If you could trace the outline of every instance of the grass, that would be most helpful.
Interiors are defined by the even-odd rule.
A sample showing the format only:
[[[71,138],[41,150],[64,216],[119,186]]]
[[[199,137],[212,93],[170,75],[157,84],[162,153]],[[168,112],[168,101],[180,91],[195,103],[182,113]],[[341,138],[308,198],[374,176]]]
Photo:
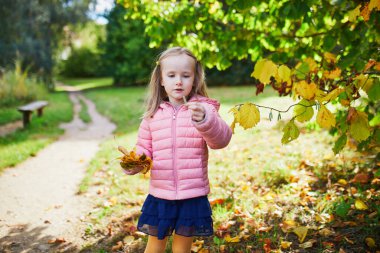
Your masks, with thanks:
[[[95,88],[108,87],[112,85],[113,81],[114,80],[110,77],[96,78],[69,78],[59,77],[57,80],[58,83],[62,83],[66,85],[73,86],[75,90],[79,90],[77,91]],[[58,85],[56,88],[56,91],[61,91],[65,90],[64,88]]]
[[[90,114],[89,116],[88,108],[86,104],[83,100],[79,98],[79,102],[81,107],[79,114],[80,119],[85,123],[86,123],[86,124],[91,122],[92,120]]]
[[[379,224],[379,213],[380,197],[378,184],[359,184],[351,181],[358,172],[368,174],[371,180],[380,177],[373,164],[367,161],[365,157],[359,158],[349,149],[345,149],[340,156],[335,156],[331,150],[334,139],[325,130],[311,131],[311,124],[299,125],[301,133],[300,137],[287,145],[281,145],[282,127],[291,115],[291,111],[282,115],[282,121],[268,121],[269,110],[260,108],[261,120],[256,128],[244,131],[238,126],[229,147],[221,150],[210,150],[209,173],[211,188],[210,199],[212,203],[215,234],[209,238],[204,238],[203,247],[208,248],[210,252],[269,252],[268,249],[279,250],[281,241],[287,241],[293,244],[282,252],[334,252],[341,247],[345,249],[350,248],[357,252],[364,252],[370,250],[364,241],[369,237],[379,241],[379,227],[367,224]],[[95,159],[91,161],[85,178],[78,191],[93,196],[94,209],[86,216],[88,244],[83,248],[83,252],[109,252],[116,243],[131,235],[136,239],[136,245],[145,245],[147,238],[134,233],[136,223],[139,211],[148,191],[149,175],[127,176],[123,174],[116,159],[122,155],[117,150],[117,145],[122,145],[130,149],[134,146],[143,108],[144,88],[102,88],[85,90],[85,95],[95,103],[99,112],[109,117],[117,126],[114,137],[102,143]],[[38,149],[50,142],[61,133],[57,126],[58,122],[71,120],[71,105],[66,95],[61,93],[50,96],[50,104],[42,118],[33,118],[31,127],[0,139],[0,163],[7,160],[10,166],[36,153]],[[227,112],[235,105],[247,101],[284,110],[294,102],[288,98],[279,98],[270,89],[255,97],[255,88],[247,87],[232,87],[210,88],[210,96],[221,101],[220,115],[230,124],[233,116]],[[290,231],[299,226],[309,227],[305,242],[314,240],[312,248],[303,249],[296,235]],[[368,210],[357,210],[351,205],[356,199],[363,199],[368,206]],[[334,230],[338,236],[323,237],[318,234],[322,228]],[[286,222],[296,224],[287,230],[283,228]],[[338,183],[341,178],[349,182],[346,186]],[[237,238],[238,243],[229,242],[227,238]],[[344,222],[354,222],[355,226],[350,227]],[[143,252],[141,247],[131,252]],[[339,242],[339,235],[347,237]],[[111,236],[107,236],[109,231],[113,231]],[[11,158],[4,159],[5,155]]]
[[[19,120],[22,120],[22,115],[21,113],[17,111],[17,106],[13,106],[9,107],[0,107],[0,126],[12,122]]]
[[[268,109],[261,109],[261,121],[256,128],[244,131],[238,126],[229,146],[223,150],[210,150],[209,172],[211,187],[210,200],[220,204],[213,204],[213,216],[215,233],[214,237],[206,238],[203,246],[213,252],[222,252],[220,247],[224,246],[226,252],[250,252],[254,250],[262,251],[264,248],[279,249],[281,241],[289,241],[293,243],[285,252],[299,249],[301,244],[291,230],[284,232],[280,225],[285,221],[292,221],[299,226],[306,226],[310,228],[306,241],[315,238],[320,228],[331,228],[326,219],[334,213],[334,203],[341,195],[334,184],[343,176],[350,181],[356,171],[365,169],[364,160],[356,160],[353,152],[347,149],[337,158],[331,150],[333,139],[325,130],[311,131],[310,124],[299,125],[301,134],[298,139],[286,145],[281,145],[282,127],[291,115],[291,111],[283,115],[281,121],[268,121]],[[131,149],[135,144],[139,120],[142,110],[144,88],[126,88],[124,89],[107,89],[89,91],[85,94],[95,102],[102,114],[107,115],[118,125],[114,139],[104,142],[96,158],[91,163],[86,178],[81,186],[81,192],[96,192],[97,203],[88,218],[95,230],[104,231],[111,226],[115,230],[121,226],[135,226],[136,219],[125,221],[132,213],[140,208],[147,194],[149,177],[143,175],[127,176],[122,173],[116,158],[122,155],[116,150],[119,144]],[[248,101],[285,110],[294,102],[290,98],[278,98],[271,90],[254,97],[254,88],[246,87],[233,87],[212,88],[209,93],[211,97],[218,99],[223,103],[219,114],[230,124],[233,118],[228,112],[234,105]],[[139,236],[130,231],[120,229],[115,240],[102,240],[87,247],[92,250],[109,249],[127,235]],[[334,240],[317,237],[313,249],[307,252],[326,252],[326,240]],[[238,238],[239,243],[227,242],[226,235]],[[353,246],[365,248],[359,240]],[[364,233],[375,235],[376,228]],[[328,180],[334,180],[328,188],[327,184]],[[370,210],[377,210],[371,203]],[[146,243],[146,237],[141,238]],[[340,246],[346,244],[337,242]],[[340,222],[337,217],[336,224]]]
[[[5,167],[14,166],[31,156],[33,156],[44,147],[58,138],[64,131],[57,126],[62,122],[67,122],[71,120],[73,116],[72,113],[72,106],[66,94],[51,93],[48,98],[49,105],[44,111],[44,115],[41,117],[36,117],[34,112],[30,125],[25,129],[19,129],[12,133],[3,137],[0,137],[0,173]],[[7,120],[13,120],[13,116],[8,116]]]

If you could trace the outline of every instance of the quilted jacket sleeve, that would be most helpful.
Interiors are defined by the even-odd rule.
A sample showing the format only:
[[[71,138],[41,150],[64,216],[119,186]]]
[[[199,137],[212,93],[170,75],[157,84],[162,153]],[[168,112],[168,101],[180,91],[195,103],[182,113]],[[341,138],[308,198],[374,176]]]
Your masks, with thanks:
[[[151,132],[149,126],[148,120],[147,119],[143,119],[140,125],[138,132],[138,137],[136,145],[136,153],[140,155],[141,154],[143,153],[151,158],[152,158],[152,139]]]
[[[206,110],[205,119],[200,122],[193,121],[193,125],[194,125],[205,140],[208,146],[212,149],[220,149],[226,147],[229,143],[231,139],[232,135],[232,130],[227,124],[219,115],[215,107],[211,105],[207,104],[203,104]]]

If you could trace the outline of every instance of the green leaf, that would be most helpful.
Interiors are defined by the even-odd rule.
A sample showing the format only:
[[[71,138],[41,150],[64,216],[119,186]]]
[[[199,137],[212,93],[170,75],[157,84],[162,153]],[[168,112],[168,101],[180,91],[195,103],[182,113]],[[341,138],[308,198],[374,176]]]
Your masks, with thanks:
[[[380,125],[380,115],[379,113],[377,114],[369,121],[369,125],[372,127],[379,125]]]
[[[284,133],[281,141],[283,145],[290,142],[298,138],[298,137],[300,133],[298,127],[295,125],[294,120],[289,121],[285,126],[283,130],[283,134]]]
[[[373,101],[379,100],[380,98],[380,83],[379,78],[374,78],[373,84],[372,85],[370,89],[369,89],[367,93],[369,98]]]
[[[346,134],[342,134],[335,143],[333,149],[334,154],[338,154],[344,147],[346,144],[347,140],[347,136]]]
[[[296,65],[295,73],[296,77],[301,80],[305,79],[310,70],[309,68],[309,64],[306,62],[302,62],[302,64],[298,65],[297,67]]]
[[[351,120],[351,123],[349,129],[351,135],[356,141],[360,142],[366,140],[370,135],[370,129],[368,121],[368,116],[365,112],[357,111],[354,115]]]
[[[345,202],[341,202],[337,204],[335,209],[335,213],[342,218],[346,218],[349,210],[350,210],[350,208],[351,204]]]
[[[323,45],[323,49],[328,52],[332,51],[336,45],[337,43],[336,38],[335,36],[327,35],[324,39]]]
[[[315,103],[314,101],[310,101],[305,99],[302,99],[294,108],[293,112],[296,117],[296,120],[300,121],[298,122],[303,122],[308,121],[313,117],[314,113],[314,111],[312,107]]]

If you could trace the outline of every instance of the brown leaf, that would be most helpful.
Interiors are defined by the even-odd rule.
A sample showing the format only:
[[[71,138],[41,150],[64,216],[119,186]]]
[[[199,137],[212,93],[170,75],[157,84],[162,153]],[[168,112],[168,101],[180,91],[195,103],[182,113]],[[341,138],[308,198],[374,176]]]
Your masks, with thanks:
[[[116,251],[122,249],[123,245],[122,241],[118,241],[116,245],[114,245],[111,249],[112,251]]]
[[[50,244],[60,244],[65,242],[67,241],[63,238],[54,238],[56,239],[52,239],[47,242]]]
[[[318,232],[321,236],[326,237],[330,236],[335,234],[335,232],[327,228],[324,228],[318,231]]]
[[[271,240],[269,238],[265,238],[264,241],[264,246],[263,246],[265,253],[270,253],[272,249],[271,248]]]
[[[364,173],[359,173],[357,174],[356,174],[354,178],[351,181],[351,182],[356,183],[361,183],[365,184],[369,182],[369,175]]]
[[[225,199],[217,199],[210,201],[211,208],[212,207],[218,204],[220,205],[224,203],[225,201]]]
[[[376,64],[376,61],[374,59],[370,59],[366,65],[363,71],[365,72],[370,69],[370,68]]]
[[[360,13],[364,20],[365,21],[367,22],[369,20],[370,16],[370,11],[368,7],[368,2],[361,11],[361,13]]]
[[[313,244],[318,241],[314,239],[312,239],[304,243],[300,244],[299,245],[300,248],[304,248],[304,249],[313,247]]]
[[[111,236],[112,236],[112,226],[110,223],[107,228],[108,230],[108,234],[106,235]]]
[[[259,230],[257,231],[262,232],[268,232],[274,227],[272,226],[263,226],[257,229]]]
[[[191,247],[191,251],[194,252],[198,252],[202,249],[204,244],[204,240],[197,240],[193,242]]]

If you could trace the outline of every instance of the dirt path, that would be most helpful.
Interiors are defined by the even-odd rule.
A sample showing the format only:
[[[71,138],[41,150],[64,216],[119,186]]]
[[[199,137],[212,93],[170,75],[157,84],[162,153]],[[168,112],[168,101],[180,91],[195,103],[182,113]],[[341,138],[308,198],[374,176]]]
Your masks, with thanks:
[[[85,215],[90,209],[92,203],[84,196],[76,195],[80,183],[85,173],[86,167],[98,150],[98,144],[105,138],[111,135],[116,126],[96,111],[94,104],[79,93],[70,93],[70,98],[74,104],[75,115],[73,121],[60,127],[65,128],[65,134],[56,142],[50,145],[33,157],[13,168],[8,169],[0,176],[0,252],[76,252],[83,241],[80,237],[84,224],[81,224],[81,216]],[[86,103],[92,122],[87,125],[80,120],[78,116],[80,109],[79,98]],[[62,237],[66,242],[54,244],[48,242]]]

